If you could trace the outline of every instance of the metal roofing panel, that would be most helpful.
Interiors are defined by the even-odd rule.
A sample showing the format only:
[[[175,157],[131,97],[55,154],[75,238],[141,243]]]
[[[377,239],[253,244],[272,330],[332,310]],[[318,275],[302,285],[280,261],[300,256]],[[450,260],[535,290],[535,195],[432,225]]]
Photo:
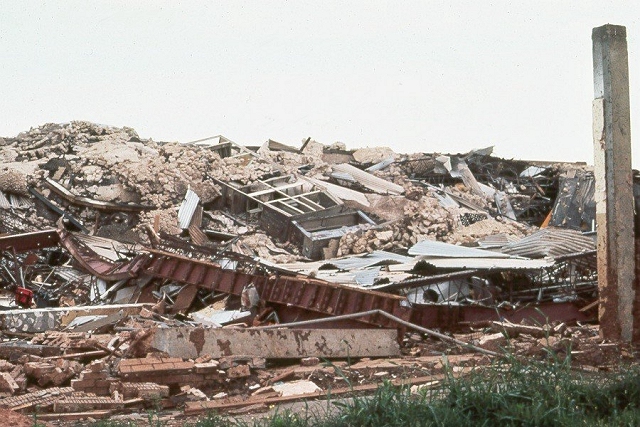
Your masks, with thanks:
[[[378,264],[401,263],[410,263],[414,258],[383,251],[374,251],[374,252],[362,255],[353,255],[345,257],[313,262],[304,263],[276,264],[277,267],[288,271],[308,274],[313,271],[323,271],[320,269],[327,269],[331,266],[338,270],[345,271],[360,270]],[[271,263],[263,262],[267,265],[271,265]]]
[[[364,169],[368,172],[372,172],[385,169],[387,167],[392,164],[395,161],[393,156],[389,158],[385,159],[376,164],[373,165],[366,169]]]
[[[0,209],[10,209],[11,207],[11,205],[9,201],[1,191],[0,194]]]
[[[339,164],[331,166],[334,171],[349,174],[360,183],[372,191],[384,194],[390,194],[399,195],[404,192],[404,188],[401,186],[377,177],[369,173],[348,164]]]
[[[370,204],[365,194],[351,189],[330,183],[316,179],[312,178],[304,178],[306,179],[318,187],[335,197],[342,200],[349,200],[354,201],[369,208]]]
[[[536,232],[516,242],[503,247],[502,252],[508,254],[534,258],[553,257],[590,251],[596,249],[596,245],[591,237],[583,235],[581,232],[574,230],[561,228],[547,227]]]
[[[340,180],[351,182],[357,182],[355,178],[350,174],[349,173],[337,172],[333,172],[329,175],[333,178]]]
[[[33,202],[28,198],[17,194],[9,193],[9,199],[11,204],[13,208],[18,209],[26,209],[32,206],[33,206]]]
[[[355,273],[355,277],[356,283],[362,286],[372,286],[378,277],[380,271],[378,267],[374,269],[367,269],[359,271]]]
[[[55,276],[63,280],[71,282],[71,281],[82,280],[84,283],[90,276],[88,274],[72,268],[58,267],[55,271]]]
[[[472,258],[443,258],[441,259],[433,259],[424,261],[436,268],[449,269],[466,269],[489,270],[513,270],[517,269],[536,270],[549,267],[554,264],[554,260],[544,259],[538,259],[534,260],[510,258],[506,259]]]
[[[328,260],[324,262],[329,265],[333,265],[342,270],[347,270],[361,269],[383,263],[405,263],[410,262],[413,258],[383,251],[374,251],[374,252],[362,255],[358,255],[354,256],[337,259]]]
[[[478,245],[482,248],[486,249],[491,248],[499,248],[515,242],[519,240],[517,237],[504,233],[498,233],[500,234],[491,235],[483,237],[477,240]]]
[[[546,171],[548,168],[536,166],[530,166],[524,170],[520,173],[520,177],[534,177]]]
[[[184,199],[179,209],[178,216],[178,221],[180,229],[186,229],[189,227],[191,220],[200,200],[199,196],[194,192],[190,189],[188,189]]]
[[[442,242],[428,240],[424,240],[411,247],[408,252],[410,255],[434,257],[457,258],[508,258],[509,256],[502,253],[455,245]]]
[[[135,244],[129,244],[102,237],[80,233],[73,233],[73,236],[79,241],[87,245],[98,255],[112,261],[118,261],[123,259],[122,254],[129,254],[138,253],[143,250],[142,246]]]

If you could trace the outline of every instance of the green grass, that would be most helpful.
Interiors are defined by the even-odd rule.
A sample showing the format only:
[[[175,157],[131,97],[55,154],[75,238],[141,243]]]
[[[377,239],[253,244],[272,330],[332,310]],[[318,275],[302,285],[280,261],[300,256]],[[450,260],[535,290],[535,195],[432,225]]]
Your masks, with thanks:
[[[521,363],[514,358],[508,358],[464,377],[455,378],[451,373],[438,387],[419,394],[411,394],[409,388],[399,388],[385,382],[373,395],[333,402],[339,409],[331,414],[294,413],[285,411],[270,417],[247,422],[212,414],[185,425],[192,427],[205,427],[237,425],[243,427],[289,427],[380,426],[390,427],[421,426],[630,426],[640,426],[640,367],[631,367],[612,373],[580,373],[571,369],[569,360],[561,361]],[[99,426],[118,427],[118,424],[103,424]]]

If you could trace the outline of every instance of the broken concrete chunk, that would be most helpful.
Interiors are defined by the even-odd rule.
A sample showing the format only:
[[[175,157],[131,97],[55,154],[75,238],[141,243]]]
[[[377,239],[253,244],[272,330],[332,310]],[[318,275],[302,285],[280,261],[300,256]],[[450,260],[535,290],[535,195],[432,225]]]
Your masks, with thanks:
[[[20,387],[9,373],[5,372],[0,372],[0,393],[8,393],[12,395],[20,389]]]
[[[302,366],[314,366],[319,364],[320,363],[320,359],[317,357],[309,357],[301,359],[300,364]]]
[[[314,382],[306,380],[300,380],[279,384],[275,384],[272,386],[273,390],[280,393],[284,397],[288,396],[303,395],[321,393],[322,389],[315,384]]]
[[[352,154],[355,161],[361,164],[366,164],[377,163],[386,159],[391,158],[395,156],[395,152],[391,149],[387,147],[374,147],[370,148],[362,148],[355,151]]]

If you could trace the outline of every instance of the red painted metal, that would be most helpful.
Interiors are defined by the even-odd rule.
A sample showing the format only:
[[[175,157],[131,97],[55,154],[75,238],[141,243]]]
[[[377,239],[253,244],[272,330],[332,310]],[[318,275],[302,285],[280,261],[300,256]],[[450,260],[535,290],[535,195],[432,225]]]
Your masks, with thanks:
[[[376,308],[384,310],[407,321],[411,316],[411,309],[402,305],[404,297],[329,283],[321,280],[297,277],[264,276],[223,269],[217,264],[192,259],[173,254],[152,250],[150,260],[143,268],[145,274],[184,283],[197,285],[202,288],[236,295],[240,295],[246,285],[253,284],[264,301],[272,303],[300,308],[323,315],[336,315],[356,313]],[[363,322],[385,327],[396,327],[393,321],[380,316],[372,316],[361,321]]]
[[[73,234],[65,230],[59,230],[60,243],[73,257],[76,262],[85,270],[95,276],[104,280],[113,281],[136,277],[148,259],[148,254],[143,253],[139,254],[130,260],[114,262],[103,258],[96,253],[88,246],[73,237]]]
[[[538,324],[545,324],[549,322],[565,322],[570,323],[578,321],[584,322],[597,320],[597,313],[589,311],[579,311],[588,304],[584,302],[548,302],[524,306],[516,309],[510,310],[479,306],[421,305],[413,305],[412,322],[427,328],[457,329],[461,327],[492,320],[500,321],[507,320],[513,323],[519,323],[525,320]]]
[[[55,229],[35,232],[18,234],[8,236],[0,237],[0,250],[5,251],[12,250],[16,252],[23,252],[57,246],[59,241],[59,237]]]
[[[263,300],[280,308],[281,313],[289,309],[297,315],[304,311],[306,319],[356,313],[379,309],[405,320],[427,328],[455,329],[461,326],[491,320],[508,320],[517,324],[524,319],[544,324],[547,320],[567,322],[594,320],[593,313],[580,311],[585,302],[543,303],[510,310],[476,306],[424,305],[407,306],[404,297],[381,292],[371,291],[331,283],[316,279],[301,277],[256,275],[233,270],[222,269],[220,265],[158,250],[146,249],[129,261],[115,262],[104,259],[73,237],[71,233],[60,230],[60,242],[87,271],[103,279],[112,281],[145,274],[214,291],[237,295],[241,294],[245,286],[253,283]],[[358,320],[368,325],[394,328],[398,326],[393,321],[382,316],[376,315]]]
[[[64,230],[60,230],[60,242],[72,255],[77,262],[90,273],[105,280],[112,281],[135,277],[141,273],[218,292],[240,295],[245,286],[253,284],[264,301],[299,308],[322,315],[335,315],[356,313],[377,308],[408,321],[411,316],[411,309],[402,305],[406,299],[400,296],[338,285],[316,279],[257,275],[231,270],[222,269],[218,264],[189,258],[179,255],[156,250],[147,249],[129,261],[115,262],[102,258],[88,246],[75,239],[72,234]],[[393,321],[380,316],[372,316],[362,319],[362,322],[385,327],[396,327]]]

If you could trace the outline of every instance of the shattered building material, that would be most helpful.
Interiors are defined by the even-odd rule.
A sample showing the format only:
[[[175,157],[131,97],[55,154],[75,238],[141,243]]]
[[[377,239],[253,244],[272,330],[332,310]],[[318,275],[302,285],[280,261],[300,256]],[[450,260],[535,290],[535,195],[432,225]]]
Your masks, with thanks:
[[[118,366],[118,372],[120,377],[128,382],[145,383],[153,383],[161,385],[174,386],[184,384],[188,384],[195,387],[199,387],[224,381],[225,377],[224,372],[221,373],[218,369],[201,371],[198,370],[198,364],[178,358],[164,357],[152,357],[125,359],[121,360]]]
[[[132,315],[138,314],[145,304],[124,304],[122,305],[109,305],[77,307],[54,307],[25,310],[10,310],[0,311],[0,324],[3,331],[9,332],[32,333],[43,332],[55,329],[69,325],[76,317],[82,316],[107,314],[121,312]]]
[[[35,189],[30,187],[29,191],[33,195],[48,208],[52,211],[56,213],[59,217],[70,222],[74,226],[78,229],[84,232],[89,232],[85,227],[80,221],[70,214],[62,209],[50,200],[44,195]]]
[[[404,193],[404,188],[401,186],[377,177],[376,176],[348,164],[337,164],[331,166],[333,170],[347,175],[353,182],[357,182],[373,192],[384,194],[400,195],[400,194]]]
[[[0,347],[0,384],[8,395],[0,404],[29,413],[68,420],[140,411],[157,403],[190,414],[210,408],[224,410],[322,395],[343,376],[357,386],[338,392],[372,391],[382,378],[428,384],[443,378],[446,363],[433,354],[445,354],[459,372],[499,356],[504,336],[492,337],[483,331],[508,332],[518,355],[542,357],[544,336],[584,346],[578,335],[597,339],[597,329],[583,324],[597,320],[598,277],[593,239],[578,232],[588,229],[592,178],[586,165],[510,160],[493,157],[489,148],[462,154],[397,154],[385,149],[348,150],[341,142],[327,147],[306,137],[301,150],[269,140],[256,151],[219,136],[185,144],[141,140],[133,130],[74,122],[37,127],[14,138],[1,139],[0,169],[14,170],[17,184],[0,191],[0,305],[13,310],[0,312],[4,340]],[[16,289],[34,292],[31,308],[16,309]],[[299,384],[307,385],[314,394],[285,395]],[[319,363],[327,357],[333,366]]]
[[[130,203],[116,203],[91,199],[86,197],[77,196],[60,184],[52,179],[45,177],[44,181],[48,188],[68,202],[77,205],[100,210],[122,212],[138,212],[140,211],[153,209],[155,207]]]
[[[295,220],[291,221],[293,228],[289,238],[290,242],[302,247],[302,255],[312,260],[321,259],[323,256],[322,250],[328,246],[330,241],[335,239],[339,239],[347,233],[367,228],[370,226],[376,226],[375,222],[361,211],[347,212],[316,218],[311,218],[303,220]]]
[[[85,245],[72,234],[60,229],[61,243],[74,257],[77,262],[90,273],[105,280],[116,281],[125,278],[133,278],[143,273],[149,276],[172,280],[184,284],[192,284],[204,289],[232,294],[240,295],[246,284],[253,283],[262,299],[272,304],[299,308],[306,311],[330,315],[346,314],[364,307],[378,306],[402,318],[406,318],[411,314],[409,308],[402,306],[403,297],[352,288],[307,278],[268,276],[245,273],[221,268],[218,264],[192,259],[166,252],[149,249],[144,253],[139,253],[129,260],[114,262],[100,257],[89,247]],[[364,320],[382,326],[394,326],[383,319]]]

